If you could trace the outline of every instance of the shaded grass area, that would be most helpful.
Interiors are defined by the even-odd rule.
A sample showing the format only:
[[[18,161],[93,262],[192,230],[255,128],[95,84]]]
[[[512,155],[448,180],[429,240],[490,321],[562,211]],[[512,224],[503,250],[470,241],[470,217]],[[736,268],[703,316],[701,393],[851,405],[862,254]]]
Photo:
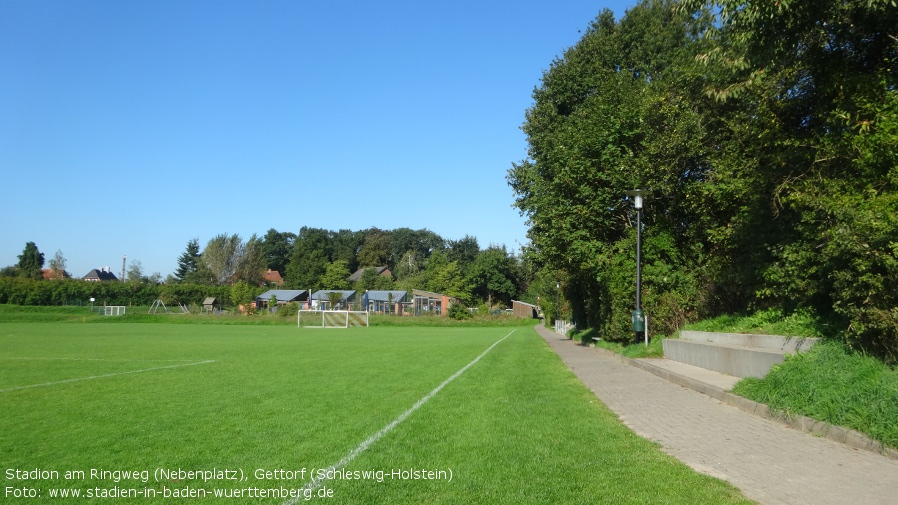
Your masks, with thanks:
[[[252,476],[255,469],[323,467],[334,463],[390,422],[504,336],[512,335],[351,463],[348,469],[452,469],[454,480],[327,481],[337,503],[749,503],[731,485],[695,472],[629,431],[581,384],[531,328],[352,328],[345,330],[304,330],[293,327],[133,324],[7,323],[0,325],[0,391],[0,450],[7,468],[73,470],[182,468],[186,469],[241,468],[249,475],[248,483],[205,482],[192,478],[145,483],[77,480],[66,484],[82,490],[92,487],[276,487],[301,488],[306,481],[261,481]],[[43,489],[66,485],[58,480],[36,480],[26,484]],[[121,498],[116,503],[167,503],[166,499]],[[157,366],[215,360],[209,364],[143,371]],[[285,500],[246,498],[227,503],[281,503]],[[70,377],[99,377],[81,382],[50,384]],[[28,503],[57,503],[45,495]],[[49,384],[25,390],[8,389],[29,384]],[[222,499],[191,499],[196,503],[221,503]]]
[[[574,330],[568,333],[567,337],[572,340],[580,342],[581,345],[593,346],[607,349],[630,358],[658,358],[663,357],[663,349],[662,345],[663,337],[660,335],[654,335],[649,341],[648,345],[645,345],[644,340],[636,344],[634,339],[626,343],[614,342],[606,340],[600,338],[599,333],[594,329],[590,328],[583,330]]]
[[[774,366],[764,379],[747,378],[739,382],[734,389],[735,393],[755,401],[766,404],[773,409],[787,415],[801,415],[859,431],[888,446],[898,447],[898,371],[869,356],[846,352],[843,346],[835,342],[827,342],[816,346],[807,352],[789,356],[784,363]]]
[[[629,358],[658,358],[663,357],[663,349],[662,344],[663,338],[657,336],[650,340],[647,346],[643,343],[633,343],[623,344],[614,342],[602,341],[595,342],[595,346],[611,350]]]

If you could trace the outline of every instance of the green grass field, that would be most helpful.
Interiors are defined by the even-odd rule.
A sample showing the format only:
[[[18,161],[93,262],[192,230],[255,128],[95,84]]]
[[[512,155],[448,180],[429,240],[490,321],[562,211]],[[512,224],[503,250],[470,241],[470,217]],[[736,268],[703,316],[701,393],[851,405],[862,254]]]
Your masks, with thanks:
[[[751,503],[729,484],[694,472],[626,428],[565,367],[531,328],[453,328],[379,327],[343,329],[299,329],[294,326],[155,324],[12,323],[0,323],[0,450],[5,503],[83,503],[89,495],[119,504],[171,503],[190,493],[190,503],[298,503],[315,500],[336,503],[615,503]],[[80,493],[80,498],[53,498],[65,489]],[[317,479],[318,469],[339,466]],[[242,498],[215,497],[215,490]]]

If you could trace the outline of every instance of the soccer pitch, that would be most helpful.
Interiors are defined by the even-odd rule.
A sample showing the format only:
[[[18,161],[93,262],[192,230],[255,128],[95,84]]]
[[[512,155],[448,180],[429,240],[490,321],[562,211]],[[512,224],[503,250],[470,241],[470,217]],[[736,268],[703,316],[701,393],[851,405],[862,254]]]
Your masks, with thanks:
[[[565,367],[531,328],[400,328],[300,329],[289,326],[243,326],[164,324],[0,323],[0,448],[4,503],[80,503],[98,498],[113,503],[259,503],[288,504],[321,501],[339,503],[748,503],[735,489],[721,481],[695,473],[624,427]]]

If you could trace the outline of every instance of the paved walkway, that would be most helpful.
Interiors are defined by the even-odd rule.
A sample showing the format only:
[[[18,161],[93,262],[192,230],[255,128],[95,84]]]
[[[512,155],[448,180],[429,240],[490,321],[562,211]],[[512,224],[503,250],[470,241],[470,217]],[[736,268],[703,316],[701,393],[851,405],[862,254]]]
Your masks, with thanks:
[[[663,450],[697,470],[723,479],[738,487],[748,497],[765,505],[796,504],[820,505],[831,504],[898,504],[898,461],[872,452],[853,449],[845,445],[798,431],[776,421],[748,413],[690,389],[681,386],[591,348],[583,347],[540,325],[536,330],[583,383],[628,426],[641,436],[660,444]]]

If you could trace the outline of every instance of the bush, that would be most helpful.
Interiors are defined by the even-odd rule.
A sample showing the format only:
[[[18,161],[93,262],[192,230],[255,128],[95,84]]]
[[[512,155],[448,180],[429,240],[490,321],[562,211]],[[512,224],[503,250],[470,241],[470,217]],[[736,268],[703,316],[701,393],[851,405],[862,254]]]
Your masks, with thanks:
[[[296,302],[290,302],[278,308],[278,315],[287,318],[292,317],[296,317],[300,308],[299,304]]]
[[[130,306],[139,305],[150,306],[154,300],[161,299],[167,305],[188,304],[201,304],[206,297],[215,296],[224,304],[229,298],[229,287],[186,284],[173,284],[161,285],[150,283],[88,282],[77,279],[51,280],[34,280],[19,278],[0,277],[0,304],[9,304],[43,306],[58,305],[87,305],[90,298],[96,298],[96,305],[123,305]]]
[[[451,304],[448,310],[448,317],[453,319],[458,320],[470,319],[472,316],[471,312],[462,304],[459,303]]]

